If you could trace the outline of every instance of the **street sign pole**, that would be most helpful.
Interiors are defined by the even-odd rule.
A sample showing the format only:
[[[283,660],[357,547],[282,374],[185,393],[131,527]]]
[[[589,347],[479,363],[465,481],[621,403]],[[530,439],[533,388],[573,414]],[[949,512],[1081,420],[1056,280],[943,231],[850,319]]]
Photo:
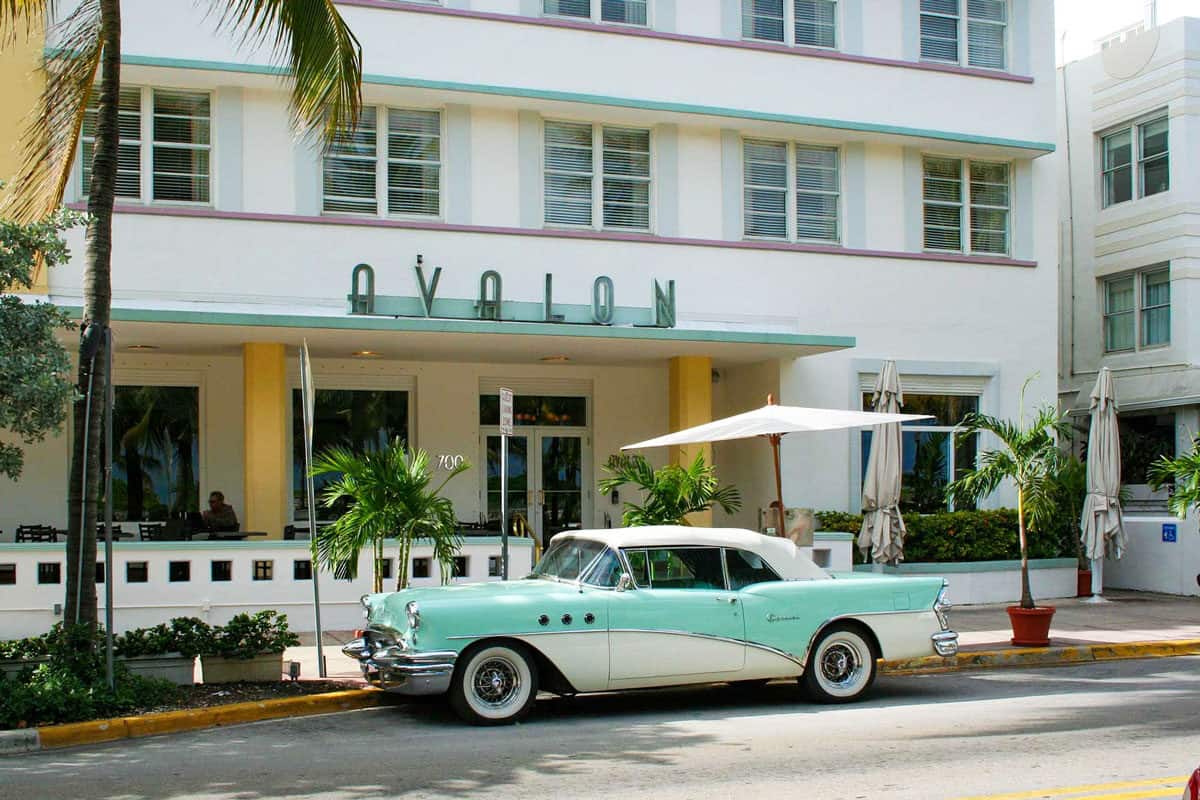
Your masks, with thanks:
[[[501,579],[507,581],[509,577],[508,518],[508,464],[508,438],[513,434],[513,393],[511,389],[501,388],[499,392],[500,420],[500,517],[501,543]]]

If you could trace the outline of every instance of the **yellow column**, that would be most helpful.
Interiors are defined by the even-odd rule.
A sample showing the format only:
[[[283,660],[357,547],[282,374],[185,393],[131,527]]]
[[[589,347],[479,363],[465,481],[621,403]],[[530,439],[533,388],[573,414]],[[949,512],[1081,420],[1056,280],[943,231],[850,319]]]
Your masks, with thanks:
[[[44,32],[39,24],[26,37],[23,24],[16,41],[0,49],[0,180],[8,184],[20,170],[23,153],[23,136],[31,114],[38,106],[44,82],[42,74],[39,70],[44,48]],[[48,290],[45,267],[39,264],[35,269],[33,286],[29,293],[46,294]],[[0,200],[4,191],[0,190]]]
[[[673,432],[712,421],[712,359],[704,356],[684,356],[671,359],[669,365],[669,426]],[[698,452],[703,452],[706,463],[712,464],[712,447],[708,443],[670,448],[671,463],[687,465],[693,460]],[[699,527],[712,527],[712,512],[691,515],[689,522]]]
[[[283,528],[287,521],[289,479],[287,474],[289,437],[286,428],[287,411],[290,401],[287,382],[286,349],[284,344],[254,342],[243,344],[244,380],[244,422],[245,426],[244,477],[245,508],[240,517],[243,531],[266,531],[269,538],[282,538]]]

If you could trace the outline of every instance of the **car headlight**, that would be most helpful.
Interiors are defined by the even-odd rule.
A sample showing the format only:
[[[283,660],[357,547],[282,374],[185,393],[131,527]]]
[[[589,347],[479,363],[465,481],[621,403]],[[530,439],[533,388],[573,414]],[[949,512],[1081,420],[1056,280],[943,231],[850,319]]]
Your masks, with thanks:
[[[420,612],[418,603],[415,601],[409,601],[405,608],[409,627],[414,631],[420,628]]]

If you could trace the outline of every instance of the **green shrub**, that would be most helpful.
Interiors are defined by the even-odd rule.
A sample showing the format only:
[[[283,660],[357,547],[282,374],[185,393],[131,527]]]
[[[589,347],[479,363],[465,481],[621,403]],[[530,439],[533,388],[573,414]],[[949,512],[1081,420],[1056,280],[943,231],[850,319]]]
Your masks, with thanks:
[[[1016,511],[1012,509],[946,512],[922,515],[910,513],[903,515],[907,532],[904,545],[904,562],[969,562],[1019,559],[1019,551]],[[1077,528],[1077,520],[1072,523],[1060,513],[1040,531],[1033,531],[1029,538],[1029,558],[1069,557],[1075,555],[1070,532]],[[862,516],[838,511],[820,511],[815,513],[824,530],[846,531],[857,534],[862,524]],[[855,546],[855,559],[860,557]]]
[[[171,620],[172,648],[184,656],[193,657],[212,650],[214,643],[214,629],[207,623],[195,617],[179,617]]]
[[[150,628],[139,628],[114,636],[114,653],[120,657],[158,656],[174,652],[174,638],[171,630],[166,624],[160,624]]]
[[[213,629],[212,646],[204,650],[203,654],[210,654],[232,659],[249,660],[259,655],[283,652],[286,648],[299,645],[299,638],[288,629],[287,616],[272,610],[266,610],[253,614],[239,614],[233,617],[228,624]]]

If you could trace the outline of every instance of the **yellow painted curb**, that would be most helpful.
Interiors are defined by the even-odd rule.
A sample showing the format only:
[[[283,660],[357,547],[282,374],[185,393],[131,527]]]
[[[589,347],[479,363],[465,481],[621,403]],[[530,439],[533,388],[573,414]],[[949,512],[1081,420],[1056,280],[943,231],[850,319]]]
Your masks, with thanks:
[[[237,703],[205,708],[147,714],[137,716],[68,724],[37,728],[42,750],[97,743],[119,739],[174,733],[224,725],[240,724],[284,717],[315,715],[371,707],[391,702],[391,696],[378,690],[360,689],[261,701]]]
[[[891,675],[932,674],[963,670],[1014,667],[1058,666],[1090,662],[1192,655],[1200,655],[1200,640],[1169,640],[1110,644],[1096,644],[1039,648],[1019,648],[985,651],[964,651],[953,657],[945,658],[934,656],[903,660],[883,660],[879,662],[880,674]]]

